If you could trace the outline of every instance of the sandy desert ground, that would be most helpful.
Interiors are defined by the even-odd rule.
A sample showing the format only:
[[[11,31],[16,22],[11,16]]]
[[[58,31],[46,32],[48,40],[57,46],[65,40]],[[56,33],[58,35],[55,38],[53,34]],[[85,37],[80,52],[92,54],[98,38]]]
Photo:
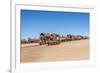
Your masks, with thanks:
[[[22,44],[21,47],[21,63],[36,62],[43,62],[58,61],[67,61],[80,60],[84,60],[89,59],[89,40],[77,40],[79,41],[75,41],[65,42],[58,45],[49,46],[45,45],[39,46],[41,45],[35,44]]]

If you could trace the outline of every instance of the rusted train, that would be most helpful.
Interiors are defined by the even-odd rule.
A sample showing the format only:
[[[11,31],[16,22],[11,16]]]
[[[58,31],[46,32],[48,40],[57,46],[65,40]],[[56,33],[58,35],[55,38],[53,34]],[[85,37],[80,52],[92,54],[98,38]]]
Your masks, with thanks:
[[[65,36],[54,33],[40,33],[39,38],[38,39],[34,38],[33,39],[31,38],[26,39],[28,40],[25,39],[21,40],[22,45],[23,44],[32,43],[39,43],[39,45],[49,45],[47,46],[52,45],[56,45],[62,43],[60,42],[64,42],[68,41],[66,42],[71,41],[80,40],[85,39],[89,39],[89,37],[87,36],[76,35],[70,34],[65,35]]]
[[[48,45],[54,45],[62,43],[60,42],[72,41],[77,40],[88,39],[88,37],[87,36],[75,35],[69,34],[65,36],[62,35],[61,37],[59,34],[51,33],[53,34],[47,33],[41,33],[40,36],[40,40],[39,44],[42,45],[48,44],[46,45],[50,46]]]

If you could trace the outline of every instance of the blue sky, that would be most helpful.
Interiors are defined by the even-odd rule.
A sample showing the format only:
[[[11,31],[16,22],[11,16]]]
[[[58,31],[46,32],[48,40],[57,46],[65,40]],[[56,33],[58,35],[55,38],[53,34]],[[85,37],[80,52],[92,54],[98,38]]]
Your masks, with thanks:
[[[63,12],[49,11],[45,11],[29,10],[21,10],[21,37],[23,38],[27,38],[29,37],[34,38],[38,38],[40,33],[42,32],[57,33],[63,35],[71,34],[82,35],[89,35],[89,13],[71,12]]]

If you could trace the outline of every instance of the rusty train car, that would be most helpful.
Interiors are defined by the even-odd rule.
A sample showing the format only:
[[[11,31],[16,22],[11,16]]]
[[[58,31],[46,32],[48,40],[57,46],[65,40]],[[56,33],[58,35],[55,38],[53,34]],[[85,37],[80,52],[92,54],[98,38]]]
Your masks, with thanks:
[[[62,35],[62,36],[58,34],[52,33],[53,34],[47,33],[41,33],[40,36],[40,40],[39,44],[42,45],[43,45],[47,44],[48,46],[51,45],[56,45],[62,43],[60,42],[72,41],[85,39],[89,39],[88,38],[87,36],[76,35],[68,34],[65,36]]]
[[[60,44],[60,35],[53,33],[54,34],[46,33],[41,33],[40,36],[40,43],[38,44],[42,45],[46,44],[49,45],[53,45]]]

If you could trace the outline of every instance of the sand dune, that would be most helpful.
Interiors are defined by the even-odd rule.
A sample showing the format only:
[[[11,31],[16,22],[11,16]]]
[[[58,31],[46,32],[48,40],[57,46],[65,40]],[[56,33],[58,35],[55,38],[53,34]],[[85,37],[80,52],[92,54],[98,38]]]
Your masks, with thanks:
[[[26,46],[24,43],[24,47],[22,44],[21,46],[21,63],[32,62],[43,62],[47,61],[45,62],[52,61],[65,61],[80,60],[84,60],[89,59],[89,40],[77,40],[79,41],[75,41],[65,42],[58,45],[49,46],[45,45],[39,46],[41,45],[35,45],[31,44],[31,45],[26,44]]]

